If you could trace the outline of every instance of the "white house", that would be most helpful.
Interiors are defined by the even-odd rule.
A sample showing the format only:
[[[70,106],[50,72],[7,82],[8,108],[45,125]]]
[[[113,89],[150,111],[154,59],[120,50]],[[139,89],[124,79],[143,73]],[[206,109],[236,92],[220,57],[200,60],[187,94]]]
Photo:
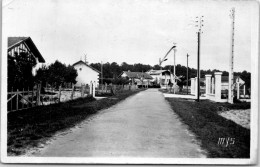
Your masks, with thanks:
[[[222,76],[221,79],[222,86],[222,90],[227,90],[228,88],[229,76]],[[246,82],[243,80],[238,76],[234,76],[233,80],[233,84],[235,84],[235,88],[237,85],[235,83],[239,83],[240,86],[244,84]]]
[[[90,82],[95,82],[97,87],[99,81],[99,77],[100,71],[97,70],[81,60],[73,64],[73,66],[77,71],[78,75],[76,79],[77,83],[76,82],[76,86],[81,86],[83,83],[83,85],[88,84],[89,86]]]
[[[141,72],[134,72],[128,71],[124,71],[117,77],[122,78],[128,78],[129,80],[129,82],[130,80],[132,84],[136,83],[139,86],[146,85],[150,85],[151,80],[153,79],[149,74]]]
[[[170,71],[166,70],[154,70],[152,69],[146,72],[146,73],[153,77],[152,83],[153,81],[155,84],[159,84],[164,85],[168,83],[169,83],[170,79],[171,81],[171,76]]]

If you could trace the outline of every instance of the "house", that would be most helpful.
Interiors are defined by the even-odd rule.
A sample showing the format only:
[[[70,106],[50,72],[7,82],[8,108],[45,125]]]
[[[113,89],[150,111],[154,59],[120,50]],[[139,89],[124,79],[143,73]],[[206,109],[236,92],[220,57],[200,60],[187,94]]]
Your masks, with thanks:
[[[170,71],[166,70],[154,70],[152,69],[146,72],[146,73],[153,77],[152,83],[153,82],[155,84],[165,85],[165,84],[169,83],[169,82],[171,79],[171,75]]]
[[[73,66],[77,71],[78,75],[76,79],[77,82],[75,86],[79,86],[87,84],[90,85],[90,82],[95,82],[97,87],[99,80],[99,75],[101,72],[94,68],[89,65],[87,64],[89,63],[84,62],[81,60],[73,64]]]
[[[8,50],[7,52],[8,56],[12,57],[13,58],[19,57],[22,53],[25,53],[29,55],[29,60],[34,61],[35,61],[36,65],[38,63],[44,63],[45,61],[41,54],[30,37],[8,37]]]
[[[176,79],[179,80],[179,78],[175,76],[176,77],[173,77],[173,74],[168,70],[154,70],[152,69],[146,72],[146,73],[152,76],[153,78],[152,83],[155,84],[159,84],[161,88],[166,87],[167,87],[167,86],[170,82],[172,83],[174,82],[174,78]]]
[[[120,78],[126,78],[130,80],[132,84],[135,84],[139,86],[148,85],[150,85],[152,79],[153,79],[149,74],[142,72],[134,72],[128,71],[124,71],[117,77]]]
[[[229,76],[222,76],[221,79],[222,86],[222,90],[228,90]],[[233,80],[233,84],[235,84],[235,88],[237,85],[235,83],[239,83],[240,86],[244,84],[246,82],[243,80],[238,76],[234,76]]]
[[[30,87],[30,88],[35,84],[33,78],[35,74],[37,66],[40,63],[44,63],[45,61],[41,54],[30,37],[8,37],[8,46],[7,50],[8,64],[8,90],[15,89],[21,89],[25,87]]]

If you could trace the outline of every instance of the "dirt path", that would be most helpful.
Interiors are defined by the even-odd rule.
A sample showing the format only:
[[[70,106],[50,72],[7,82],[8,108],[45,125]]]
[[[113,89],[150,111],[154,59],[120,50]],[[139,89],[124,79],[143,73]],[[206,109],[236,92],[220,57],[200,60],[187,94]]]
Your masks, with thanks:
[[[43,148],[30,156],[45,156],[58,157],[62,156],[67,157],[102,157],[113,156],[136,157],[170,157],[174,158],[181,157],[206,157],[204,152],[201,149],[191,133],[187,130],[187,126],[181,123],[177,115],[172,110],[169,105],[165,100],[162,94],[156,89],[150,89],[141,92],[110,108],[102,111],[84,122],[76,128],[71,129],[67,134],[59,135]]]

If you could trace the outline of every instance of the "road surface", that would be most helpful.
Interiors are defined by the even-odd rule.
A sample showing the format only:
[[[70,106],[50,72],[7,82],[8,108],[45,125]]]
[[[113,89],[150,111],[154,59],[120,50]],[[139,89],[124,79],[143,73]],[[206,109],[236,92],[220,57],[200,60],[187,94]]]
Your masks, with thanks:
[[[178,117],[173,111],[170,106],[164,98],[161,92],[156,89],[148,89],[128,98],[127,99],[108,109],[103,110],[96,114],[68,132],[57,136],[41,149],[34,153],[32,156],[49,157],[134,157],[156,157],[179,158],[183,157],[187,158],[196,157],[206,157],[205,152],[200,147],[194,136],[187,130],[187,126],[182,123]]]

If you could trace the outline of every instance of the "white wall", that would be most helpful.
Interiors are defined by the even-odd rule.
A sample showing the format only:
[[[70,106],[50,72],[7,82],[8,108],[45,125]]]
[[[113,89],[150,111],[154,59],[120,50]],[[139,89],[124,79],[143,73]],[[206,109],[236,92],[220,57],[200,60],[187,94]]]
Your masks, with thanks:
[[[165,79],[165,75],[160,76],[162,75],[158,74],[155,74],[157,75],[153,74],[152,75],[150,74],[151,75],[153,79],[152,78],[152,82],[156,80],[157,77],[157,83],[161,82],[160,81],[160,79],[164,79],[165,80],[166,78],[167,82],[168,83],[171,78],[171,76],[167,74],[166,73],[166,77]],[[148,74],[149,74],[149,73],[148,72]],[[164,84],[164,83],[163,82],[163,84]]]
[[[78,75],[76,79],[77,83],[76,82],[76,86],[81,86],[81,84],[90,84],[91,80],[92,82],[94,81],[96,82],[96,86],[98,85],[99,79],[99,73],[95,71],[89,67],[83,64],[77,64],[73,67],[77,70]],[[81,67],[81,71],[80,69]]]

